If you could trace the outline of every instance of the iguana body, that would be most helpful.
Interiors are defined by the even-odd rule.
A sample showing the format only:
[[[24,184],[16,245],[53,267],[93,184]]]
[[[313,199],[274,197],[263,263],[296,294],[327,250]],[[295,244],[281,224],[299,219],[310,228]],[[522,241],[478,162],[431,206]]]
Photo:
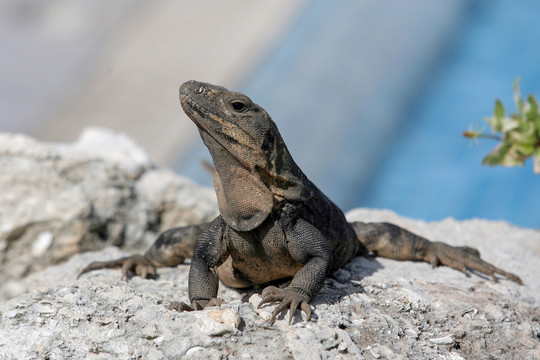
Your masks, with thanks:
[[[496,281],[495,273],[521,283],[521,279],[481,260],[477,251],[466,247],[452,247],[442,243],[432,242],[389,223],[348,223],[342,211],[309,180],[293,160],[275,124],[264,110],[242,94],[209,84],[191,81],[180,86],[180,101],[185,112],[198,127],[203,141],[211,153],[215,169],[214,182],[220,213],[211,223],[168,230],[162,234],[144,256],[138,255],[109,262],[92,263],[80,273],[107,267],[122,267],[125,277],[130,269],[143,276],[155,274],[155,267],[175,266],[183,262],[186,257],[192,257],[189,279],[189,296],[193,310],[218,303],[216,298],[219,280],[228,286],[243,288],[283,279],[292,279],[286,288],[267,287],[263,292],[263,303],[281,302],[273,312],[273,318],[285,308],[290,308],[290,319],[299,305],[309,316],[310,310],[308,303],[320,290],[328,273],[345,265],[352,257],[373,252],[380,256],[394,259],[426,261],[435,266],[442,264],[467,273],[467,268],[490,275]]]

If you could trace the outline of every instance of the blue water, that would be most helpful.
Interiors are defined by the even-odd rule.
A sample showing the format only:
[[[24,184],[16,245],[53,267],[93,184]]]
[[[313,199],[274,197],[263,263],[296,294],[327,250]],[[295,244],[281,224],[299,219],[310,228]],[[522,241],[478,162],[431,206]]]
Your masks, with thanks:
[[[540,227],[540,175],[533,175],[531,161],[523,168],[481,167],[481,159],[497,144],[486,139],[478,145],[467,143],[458,135],[472,124],[481,125],[483,116],[492,115],[494,99],[499,97],[509,110],[516,110],[512,98],[512,83],[517,76],[521,77],[521,94],[535,93],[540,98],[540,26],[538,20],[540,1],[490,1],[471,9],[464,27],[456,30],[459,34],[458,40],[438,69],[430,76],[431,82],[419,95],[416,103],[403,119],[398,132],[382,159],[377,165],[368,184],[358,196],[356,204],[360,206],[390,208],[403,215],[431,220],[452,216],[461,219],[476,217],[506,220],[523,226]]]
[[[540,175],[533,175],[531,164],[523,168],[488,168],[481,165],[482,158],[497,144],[487,141],[474,145],[460,136],[472,124],[482,125],[482,117],[491,115],[495,97],[499,97],[512,110],[512,83],[517,76],[521,77],[522,94],[535,93],[540,97],[540,28],[538,21],[540,2],[490,0],[445,2],[384,0],[371,2],[314,0],[310,2],[284,35],[245,79],[239,88],[269,112],[277,124],[296,161],[311,179],[344,210],[359,206],[392,209],[401,215],[428,220],[438,220],[450,216],[460,219],[475,217],[503,219],[521,226],[540,227]],[[179,170],[201,182],[211,184],[209,177],[199,165],[199,159],[208,153],[199,143],[180,163]]]

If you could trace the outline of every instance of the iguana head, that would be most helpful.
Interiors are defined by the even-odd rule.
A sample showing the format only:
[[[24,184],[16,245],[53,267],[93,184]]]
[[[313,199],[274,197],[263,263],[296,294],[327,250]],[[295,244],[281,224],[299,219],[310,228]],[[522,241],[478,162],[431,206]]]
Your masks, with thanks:
[[[256,104],[247,96],[238,92],[230,91],[223,87],[195,81],[188,81],[180,86],[180,101],[185,112],[198,127],[202,138],[211,153],[216,171],[214,182],[221,214],[231,227],[243,231],[249,230],[259,225],[267,217],[274,205],[275,199],[285,198],[290,201],[299,200],[306,196],[304,184],[307,180],[292,158],[275,124],[263,108]]]
[[[195,81],[188,81],[180,86],[180,101],[185,112],[199,128],[204,141],[209,148],[216,144],[208,144],[207,141],[211,143],[216,142],[227,151],[246,168],[267,168],[267,160],[262,148],[269,129],[275,126],[266,111],[251,101],[251,99],[242,93],[230,91],[223,87]],[[204,134],[208,135],[212,139],[206,139]]]

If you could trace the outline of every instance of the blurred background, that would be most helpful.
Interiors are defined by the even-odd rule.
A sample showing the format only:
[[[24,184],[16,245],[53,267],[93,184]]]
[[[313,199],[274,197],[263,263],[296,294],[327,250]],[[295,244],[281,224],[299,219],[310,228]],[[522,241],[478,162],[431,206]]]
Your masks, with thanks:
[[[475,217],[506,221],[522,226],[540,228],[540,176],[533,174],[531,161],[523,168],[482,167],[481,160],[497,143],[485,140],[474,145],[460,135],[472,125],[483,126],[482,117],[492,115],[495,98],[500,98],[509,111],[514,111],[512,85],[515,78],[521,77],[521,93],[540,95],[540,2],[533,0],[482,0],[472,1],[388,0],[282,0],[264,1],[242,0],[163,1],[125,0],[3,0],[0,4],[0,131],[25,133],[45,141],[73,142],[85,126],[105,126],[127,133],[148,152],[158,165],[170,167],[202,184],[211,186],[211,178],[199,161],[210,158],[190,120],[182,113],[178,100],[178,85],[192,79],[210,82],[246,93],[272,115],[295,159],[309,177],[344,210],[359,207],[392,209],[401,215],[430,221],[451,217],[463,219]]]

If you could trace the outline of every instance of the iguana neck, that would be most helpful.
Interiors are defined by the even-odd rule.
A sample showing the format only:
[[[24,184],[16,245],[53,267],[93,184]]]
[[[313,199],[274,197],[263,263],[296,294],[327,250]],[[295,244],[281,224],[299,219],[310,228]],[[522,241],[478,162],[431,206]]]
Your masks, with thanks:
[[[280,134],[275,125],[267,137],[268,146],[266,152],[268,161],[269,185],[275,195],[280,196],[290,201],[301,201],[305,200],[311,196],[311,190],[313,186],[306,176],[295,162]]]

